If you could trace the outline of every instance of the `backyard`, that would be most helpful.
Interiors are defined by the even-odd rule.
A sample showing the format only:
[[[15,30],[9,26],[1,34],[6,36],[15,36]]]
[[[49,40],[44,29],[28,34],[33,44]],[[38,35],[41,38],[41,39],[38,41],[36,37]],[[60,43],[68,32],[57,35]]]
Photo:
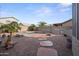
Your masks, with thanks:
[[[55,3],[49,3],[51,4],[47,3],[14,3],[16,4],[10,3],[12,4],[6,3],[8,4],[1,3],[0,5],[1,9],[0,14],[1,12],[0,19],[0,56],[70,56],[74,55],[72,53],[72,26],[73,28],[72,23],[72,4]]]
[[[54,54],[53,52],[52,56],[53,55],[57,56],[55,55],[62,56],[72,56],[72,50],[67,48],[66,46],[67,42],[65,37],[62,35],[57,35],[51,34],[51,36],[46,36],[46,34],[32,33],[26,33],[26,35],[22,33],[21,34],[25,36],[21,37],[17,37],[13,36],[12,39],[13,42],[17,42],[13,48],[6,50],[2,47],[0,47],[0,55],[5,56],[5,55],[10,56],[35,56],[39,55],[39,52],[38,52],[40,48],[44,48],[53,49],[58,52],[56,53],[58,54]],[[42,43],[42,45],[40,43],[45,41],[49,41],[53,43],[53,45],[50,45],[50,42],[48,47],[46,44],[47,43]],[[42,46],[44,45],[45,45],[47,46]],[[51,52],[53,51],[52,49]]]

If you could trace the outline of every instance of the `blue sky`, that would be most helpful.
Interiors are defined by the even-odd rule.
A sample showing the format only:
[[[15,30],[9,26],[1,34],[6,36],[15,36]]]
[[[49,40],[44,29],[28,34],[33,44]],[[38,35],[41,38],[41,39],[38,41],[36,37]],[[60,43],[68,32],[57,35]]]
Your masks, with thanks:
[[[48,23],[49,24],[51,24],[63,22],[72,18],[72,5],[71,4],[61,3],[50,3],[52,4],[48,3],[34,3],[36,4],[32,3],[19,3],[15,4],[9,3],[10,4],[6,3],[8,4],[0,4],[0,17],[11,17],[12,16],[18,19],[19,21],[20,19],[20,22],[31,24],[36,24],[41,21],[44,21]]]

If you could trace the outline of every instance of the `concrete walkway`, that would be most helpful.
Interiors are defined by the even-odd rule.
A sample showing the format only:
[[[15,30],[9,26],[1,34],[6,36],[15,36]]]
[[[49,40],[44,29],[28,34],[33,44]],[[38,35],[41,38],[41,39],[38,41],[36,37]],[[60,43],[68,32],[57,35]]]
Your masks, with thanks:
[[[41,47],[38,49],[37,56],[57,56],[58,55],[56,49],[49,48]]]

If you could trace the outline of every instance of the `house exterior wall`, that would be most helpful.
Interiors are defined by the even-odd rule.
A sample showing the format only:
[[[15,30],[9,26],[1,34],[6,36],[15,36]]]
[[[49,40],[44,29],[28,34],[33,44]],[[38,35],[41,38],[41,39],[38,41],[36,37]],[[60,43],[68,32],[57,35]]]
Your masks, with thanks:
[[[78,56],[79,56],[79,17],[77,17],[79,14],[79,3],[73,3],[73,10],[72,8],[73,12],[72,16],[73,18],[72,17],[73,23],[73,30],[72,43],[72,47],[73,55]]]

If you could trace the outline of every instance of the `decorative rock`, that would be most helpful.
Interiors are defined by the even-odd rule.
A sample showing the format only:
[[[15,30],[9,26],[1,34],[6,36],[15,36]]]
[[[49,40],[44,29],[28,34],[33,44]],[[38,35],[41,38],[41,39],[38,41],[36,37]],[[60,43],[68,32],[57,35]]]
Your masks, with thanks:
[[[49,33],[45,35],[50,36],[52,35]]]
[[[37,40],[47,40],[47,38],[40,38]]]
[[[40,46],[53,46],[53,43],[50,41],[41,41],[40,44]]]
[[[41,47],[38,49],[37,56],[57,56],[58,55],[56,50],[51,48],[47,48]]]

